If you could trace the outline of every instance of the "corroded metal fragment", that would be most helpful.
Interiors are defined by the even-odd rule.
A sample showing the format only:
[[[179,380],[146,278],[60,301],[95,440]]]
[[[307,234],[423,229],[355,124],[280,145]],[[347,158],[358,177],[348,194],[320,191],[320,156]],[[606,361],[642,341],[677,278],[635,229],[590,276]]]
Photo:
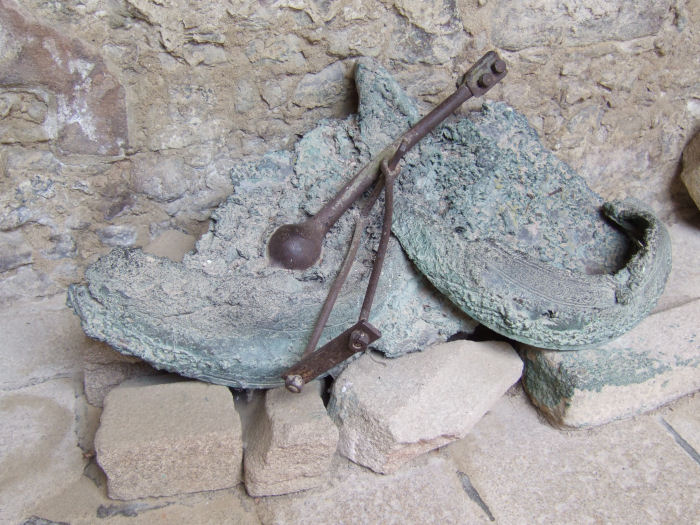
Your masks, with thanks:
[[[671,266],[670,238],[663,224],[642,204],[631,201],[604,203],[573,170],[543,147],[523,116],[501,103],[488,104],[478,116],[447,125],[424,147],[400,182],[394,231],[410,258],[438,289],[469,314],[498,333],[535,346],[560,350],[577,349],[613,339],[630,329],[650,312],[663,291]]]
[[[605,204],[577,174],[543,147],[523,116],[504,104],[494,103],[470,119],[456,119],[440,127],[404,157],[401,174],[396,182],[393,230],[411,260],[433,285],[463,310],[500,333],[539,346],[559,349],[576,348],[612,338],[633,326],[650,311],[662,291],[670,266],[670,245],[665,228],[652,214],[635,203]],[[235,192],[214,213],[210,229],[180,264],[136,250],[115,249],[86,270],[87,285],[70,288],[68,300],[81,318],[86,333],[160,368],[208,381],[245,388],[263,388],[282,385],[281,373],[299,360],[329,286],[343,258],[352,233],[353,211],[340,218],[324,241],[320,261],[302,272],[271,266],[266,245],[276,225],[295,222],[314,213],[343,185],[348,177],[418,120],[418,109],[387,72],[371,61],[361,60],[356,71],[359,102],[358,114],[341,121],[326,121],[306,134],[291,152],[273,152],[256,161],[242,162],[231,172]],[[472,331],[475,322],[452,306],[412,266],[395,239],[391,239],[371,321],[384,335],[373,345],[391,357],[419,349],[459,331]],[[373,243],[364,243],[330,320],[322,343],[340,334],[356,316],[371,268]],[[378,239],[379,219],[370,222],[365,238]]]
[[[385,137],[367,131],[361,116],[326,122],[306,134],[292,152],[272,152],[255,161],[241,162],[231,173],[235,191],[213,214],[210,229],[198,242],[195,250],[178,263],[137,250],[115,249],[86,270],[87,286],[71,286],[68,300],[81,318],[86,334],[107,342],[122,352],[140,357],[157,367],[211,382],[246,388],[265,388],[282,385],[281,373],[298,362],[332,280],[341,265],[352,232],[356,210],[342,216],[325,239],[320,260],[305,271],[292,271],[270,264],[266,245],[276,225],[295,222],[315,212],[376,152],[386,146]],[[381,326],[382,338],[371,346],[392,357],[421,349],[433,342],[444,340],[457,331],[471,331],[476,323],[438,293],[415,269],[392,237],[375,301],[371,323]],[[372,266],[373,250],[381,228],[381,217],[370,218],[364,242],[329,320],[321,344],[340,334],[357,316]],[[395,84],[386,72],[357,81],[361,103],[371,112],[385,98],[375,96],[378,82]],[[406,129],[397,129],[396,137]]]
[[[524,116],[504,103],[486,103],[480,112],[445,124],[406,156],[401,177],[397,179],[393,231],[414,264],[442,292],[468,314],[499,333],[536,346],[561,350],[581,348],[614,339],[638,323],[652,310],[663,291],[672,264],[669,234],[658,218],[641,203],[631,201],[607,203],[587,186],[585,180],[543,146]],[[360,100],[361,127],[365,135],[381,137],[386,140],[415,121],[416,107],[386,73],[376,68],[359,68],[357,81],[368,86]]]

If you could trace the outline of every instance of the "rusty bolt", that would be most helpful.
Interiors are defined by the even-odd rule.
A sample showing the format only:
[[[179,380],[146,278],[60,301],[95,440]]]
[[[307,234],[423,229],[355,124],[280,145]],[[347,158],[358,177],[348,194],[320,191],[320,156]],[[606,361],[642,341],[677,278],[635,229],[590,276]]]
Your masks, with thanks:
[[[497,60],[493,63],[491,68],[494,73],[499,74],[504,73],[506,70],[506,63],[502,60],[498,59],[500,60]]]
[[[285,385],[288,391],[295,393],[301,393],[304,384],[303,378],[299,375],[290,375],[285,377]]]
[[[354,330],[350,337],[350,345],[351,349],[355,351],[359,351],[367,347],[369,343],[369,335],[362,330]]]
[[[478,85],[483,88],[487,88],[493,85],[495,81],[495,78],[493,74],[489,73],[484,73],[479,79],[478,81]]]

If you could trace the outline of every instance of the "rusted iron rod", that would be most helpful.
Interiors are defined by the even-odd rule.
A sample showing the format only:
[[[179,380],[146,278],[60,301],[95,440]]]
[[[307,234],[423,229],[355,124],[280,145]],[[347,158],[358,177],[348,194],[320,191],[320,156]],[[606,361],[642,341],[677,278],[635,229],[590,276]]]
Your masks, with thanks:
[[[384,182],[384,187],[385,201],[383,223],[380,239],[367,288],[359,316],[359,320],[369,320],[369,316],[378,285],[386,254],[390,237],[393,217],[393,187],[394,181],[398,173],[398,169],[391,170],[386,160],[382,162],[382,171]]]
[[[366,350],[369,344],[381,337],[380,331],[369,323],[369,316],[388,248],[393,218],[394,182],[399,173],[398,164],[405,154],[426,135],[470,97],[482,95],[506,74],[506,64],[493,52],[488,52],[468,71],[458,89],[396,141],[376,156],[357,174],[313,217],[301,223],[284,225],[277,229],[269,241],[269,252],[272,260],[290,269],[304,269],[312,265],[320,255],[322,240],[330,227],[364,192],[377,178],[377,168],[381,167],[381,177],[356,220],[353,236],[344,261],[325,300],[310,338],[299,362],[283,373],[287,389],[296,393],[301,391],[304,384],[323,374],[355,353]],[[353,264],[370,213],[383,188],[385,194],[384,213],[381,236],[358,320],[353,326],[314,352],[339,294]]]
[[[506,64],[492,50],[476,62],[464,76],[461,84],[456,91],[392,144],[385,148],[364,167],[314,216],[300,223],[282,225],[273,234],[268,243],[268,252],[273,263],[289,269],[307,269],[315,263],[320,255],[323,238],[330,228],[344,212],[348,210],[376,180],[380,163],[393,154],[389,164],[391,170],[395,169],[402,157],[421,139],[470,97],[482,95],[506,75]]]

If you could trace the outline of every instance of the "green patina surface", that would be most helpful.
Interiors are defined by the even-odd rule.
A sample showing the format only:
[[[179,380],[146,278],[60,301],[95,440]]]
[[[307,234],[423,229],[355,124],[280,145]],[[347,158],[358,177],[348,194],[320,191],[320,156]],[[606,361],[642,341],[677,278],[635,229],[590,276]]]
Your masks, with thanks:
[[[648,318],[637,328],[599,348],[570,352],[558,352],[530,347],[524,348],[525,364],[523,384],[534,403],[558,424],[577,427],[598,424],[617,418],[630,416],[666,403],[686,393],[700,389],[700,350],[695,335],[700,302],[693,301],[683,305],[656,313]]]
[[[239,163],[231,172],[235,192],[213,212],[210,230],[198,241],[196,250],[177,263],[136,250],[116,249],[86,269],[86,285],[70,287],[69,302],[80,317],[86,334],[107,342],[123,353],[141,357],[156,367],[211,382],[246,388],[267,388],[282,384],[280,373],[298,361],[327,292],[345,254],[354,223],[352,212],[342,218],[325,239],[321,261],[304,272],[295,272],[270,266],[265,244],[277,225],[298,221],[318,210],[371,156],[404,129],[376,125],[371,117],[391,111],[383,101],[396,99],[412,115],[403,115],[408,119],[418,117],[415,106],[387,73],[369,62],[358,69],[359,114],[344,120],[323,121],[296,144],[293,152],[272,152],[257,160]],[[371,320],[384,334],[374,347],[392,357],[420,349],[460,331],[470,332],[478,324],[440,295],[407,259],[396,240],[391,241]],[[327,326],[321,344],[344,330],[357,319],[382,221],[378,214],[369,226],[355,264]]]
[[[526,355],[525,360],[525,366],[522,379],[524,386],[530,395],[539,405],[543,405],[553,410],[559,407],[565,406],[572,397],[576,387],[564,370],[555,367],[543,366],[539,360],[537,354],[534,356]]]
[[[576,390],[599,392],[606,387],[625,387],[643,383],[672,370],[672,366],[660,358],[652,356],[644,350],[629,348],[616,348],[613,352],[608,349],[591,349],[573,353],[546,353],[536,350],[531,350],[527,352],[524,376],[525,387],[532,397],[540,404],[553,408],[569,401],[574,395]]]
[[[411,259],[439,290],[471,316],[501,334],[532,345],[559,350],[587,348],[610,340],[624,333],[648,315],[663,291],[671,266],[670,238],[664,226],[645,206],[633,201],[604,203],[572,169],[544,148],[524,117],[503,103],[488,103],[480,114],[447,124],[421,144],[420,151],[409,157],[399,183],[394,232]]]
[[[384,332],[376,347],[391,356],[417,350],[459,331],[470,331],[475,323],[469,316],[514,339],[550,348],[576,348],[620,335],[646,315],[661,293],[671,264],[667,231],[651,213],[635,203],[604,204],[569,167],[545,150],[523,116],[504,104],[494,103],[469,119],[455,118],[434,132],[405,158],[397,186],[394,232],[411,261],[429,280],[417,273],[396,241],[392,240],[371,320]],[[321,261],[303,273],[271,267],[265,245],[276,226],[297,221],[318,210],[359,168],[418,119],[418,108],[386,71],[370,60],[360,60],[356,72],[359,113],[344,120],[325,121],[305,135],[291,152],[274,152],[232,169],[234,192],[213,214],[211,227],[181,264],[133,250],[116,249],[86,270],[87,285],[70,287],[69,302],[81,318],[85,332],[126,353],[141,357],[158,367],[204,380],[241,387],[267,387],[280,385],[279,373],[298,360],[328,288],[344,256],[353,226],[352,213],[342,218],[325,239]],[[330,320],[325,339],[338,334],[355,320],[371,266],[374,242],[365,242]],[[376,216],[365,235],[376,242],[381,220]],[[637,244],[628,242],[629,233],[641,241]],[[602,218],[601,210],[619,226]]]

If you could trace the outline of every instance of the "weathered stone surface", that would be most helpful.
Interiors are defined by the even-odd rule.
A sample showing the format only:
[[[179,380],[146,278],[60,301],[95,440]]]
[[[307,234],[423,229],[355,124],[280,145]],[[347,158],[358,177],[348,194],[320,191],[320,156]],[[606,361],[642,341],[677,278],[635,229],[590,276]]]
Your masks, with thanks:
[[[598,2],[571,6],[538,0],[510,0],[503,2],[499,2],[493,16],[494,42],[498,47],[512,51],[533,47],[552,45],[579,45],[612,40],[625,41],[656,34],[661,28],[664,16],[672,3],[668,0],[663,1],[645,0],[633,3],[615,2]]]
[[[697,133],[691,140],[685,148],[683,152],[681,177],[689,193],[698,207],[700,208],[700,133]]]
[[[88,402],[93,406],[102,407],[105,397],[112,389],[128,379],[144,376],[158,375],[160,372],[141,360],[118,353],[106,345],[98,343],[93,345],[101,350],[92,349],[86,353],[84,369],[84,391]]]
[[[85,348],[92,346],[95,342],[86,337],[73,313],[65,305],[65,296],[61,295],[50,299],[33,303],[15,302],[12,309],[0,309],[0,333],[2,337],[0,344],[0,361],[3,365],[0,369],[0,390],[11,390],[57,378],[78,378],[82,367],[82,353]]]
[[[124,353],[139,356],[159,368],[208,381],[240,387],[257,388],[281,385],[280,373],[298,360],[348,245],[354,222],[352,213],[344,215],[325,239],[322,258],[304,273],[272,267],[267,256],[267,241],[277,225],[296,222],[319,209],[369,157],[402,131],[402,123],[395,120],[382,127],[377,114],[391,111],[384,98],[396,99],[416,119],[417,110],[388,74],[371,61],[358,67],[357,82],[360,98],[360,116],[321,124],[297,143],[293,157],[287,152],[268,153],[261,160],[240,163],[232,167],[233,195],[215,211],[210,229],[197,243],[196,252],[186,255],[181,265],[137,250],[114,250],[86,271],[88,286],[71,287],[70,300],[90,336],[106,341]],[[375,347],[390,355],[419,350],[460,330],[471,331],[475,323],[434,292],[424,278],[415,272],[396,241],[391,241],[371,320],[384,334]],[[371,268],[373,242],[364,242],[328,325],[326,338],[339,334],[356,319]],[[375,239],[382,221],[378,215],[369,227],[369,239]]]
[[[523,382],[532,400],[554,424],[570,427],[583,427],[603,424],[612,420],[632,416],[655,408],[682,396],[700,389],[700,341],[698,337],[698,320],[700,316],[700,301],[695,301],[654,314],[628,333],[602,347],[573,353],[547,351],[531,348],[526,351],[526,365]]]
[[[395,23],[391,37],[391,44],[388,48],[388,54],[390,58],[411,64],[427,64],[436,65],[447,62],[461,53],[467,45],[468,39],[463,30],[448,31],[444,35],[426,31],[420,27],[412,24],[404,18],[398,18]]]
[[[468,341],[456,341],[433,346],[420,353],[409,354],[397,360],[374,360],[368,354],[350,364],[335,382],[328,411],[340,428],[339,452],[353,461],[381,473],[393,472],[411,458],[464,437],[493,404],[519,379],[522,371],[522,361],[510,345],[502,342],[479,343]]]
[[[45,519],[38,516],[33,516],[23,521],[20,525],[70,525],[65,522],[57,522]]]
[[[45,142],[56,137],[55,115],[50,115],[49,96],[46,92],[36,89],[28,88],[1,87],[0,92],[0,143],[6,144],[21,143]]]
[[[83,475],[78,481],[68,484],[62,484],[58,493],[35,503],[31,508],[31,515],[40,516],[53,522],[64,522],[73,525],[91,525],[97,522],[107,525],[149,525],[155,523],[199,523],[209,525],[261,525],[256,514],[252,499],[246,496],[242,485],[227,489],[186,494],[164,498],[149,498],[132,501],[119,501],[108,499],[103,487],[99,486]]]
[[[317,73],[311,73],[304,76],[297,86],[294,95],[294,100],[295,104],[307,108],[321,107],[331,105],[336,102],[339,96],[346,96],[349,90],[348,86],[352,81],[346,78],[352,69],[349,64],[344,64],[341,62],[335,62]]]
[[[21,14],[12,0],[3,0],[0,12],[0,23],[3,29],[3,42],[12,42],[0,58],[0,87],[4,108],[0,112],[0,142],[35,142],[55,139],[61,149],[69,153],[112,155],[122,154],[128,143],[124,90],[115,77],[111,75],[101,57],[89,51],[85,45],[77,40],[65,37],[55,30],[37,23]]]
[[[244,457],[244,476],[247,493],[254,497],[292,493],[318,486],[327,481],[332,459],[338,443],[338,430],[328,415],[321,399],[318,384],[311,383],[299,394],[292,394],[283,387],[267,391],[263,409],[259,411],[246,437],[247,444]]]
[[[700,216],[698,225],[681,220],[669,225],[669,233],[672,241],[673,267],[663,294],[659,300],[654,311],[657,312],[685,304],[700,298],[700,267],[697,263],[697,255],[700,248],[700,238],[698,234],[700,225]]]
[[[2,159],[3,172],[5,176],[2,181],[4,190],[0,197],[0,230],[12,230],[26,224],[37,223],[52,223],[51,205],[62,185],[56,183],[61,169],[61,164],[55,156],[48,152],[34,152],[28,156],[23,150],[10,146],[3,150]]]
[[[161,257],[166,257],[171,260],[177,262],[181,262],[185,254],[194,250],[196,240],[194,236],[186,234],[177,230],[166,230],[159,235],[147,245],[143,249],[144,252]]]
[[[202,63],[209,65],[216,63],[205,59],[217,56],[216,49],[226,42],[226,36],[218,31],[217,27],[222,18],[226,17],[226,12],[222,9],[214,13],[206,11],[206,6],[192,6],[181,0],[177,0],[172,4],[164,5],[144,0],[127,0],[128,8],[134,16],[144,19],[150,24],[160,28],[159,42],[172,56],[183,59],[192,66]]]
[[[22,234],[16,230],[11,232],[0,232],[0,273],[25,265],[32,263],[32,252],[31,248],[26,242]]]
[[[50,235],[47,249],[43,250],[42,254],[48,259],[63,259],[72,258],[77,255],[76,244],[72,235],[68,233],[59,233],[59,234]]]
[[[399,13],[406,17],[411,23],[429,33],[435,33],[440,34],[449,33],[453,33],[462,29],[458,22],[454,16],[454,0],[439,0],[427,3],[414,0],[395,0],[394,4]]]
[[[123,502],[107,499],[104,489],[83,476],[73,482],[57,483],[57,492],[43,497],[30,490],[20,494],[27,503],[25,511],[10,523],[20,523],[30,515],[74,525],[90,525],[96,522],[119,525],[145,525],[158,522],[230,524],[285,523],[432,523],[438,518],[447,523],[492,523],[490,516],[498,523],[529,523],[535,515],[542,521],[569,522],[573,515],[592,522],[641,522],[694,524],[698,498],[698,466],[661,421],[671,421],[671,416],[685,414],[693,420],[692,398],[678,401],[656,413],[592,429],[562,432],[544,423],[521,389],[510,389],[465,438],[413,461],[392,475],[379,475],[336,456],[328,483],[316,489],[284,496],[265,498],[249,498],[240,483],[236,488],[162,498]]]
[[[694,524],[697,520],[697,507],[700,490],[699,466],[675,441],[654,415],[617,422],[602,427],[572,432],[563,432],[543,423],[525,395],[516,393],[503,397],[479,423],[467,437],[440,451],[455,461],[459,470],[465,473],[497,523],[530,523],[534,520],[551,523],[575,522],[580,523],[638,523],[645,522]]]
[[[95,232],[117,217],[120,224],[128,224],[152,235],[173,228],[197,236],[211,212],[233,189],[227,173],[236,158],[289,147],[322,118],[338,115],[354,94],[332,106],[309,110],[295,106],[292,95],[304,75],[321,71],[335,60],[370,54],[389,67],[426,108],[447,93],[466,64],[494,45],[497,34],[511,31],[520,42],[533,42],[552,26],[562,27],[563,40],[506,53],[511,71],[507,81],[490,92],[488,98],[504,101],[527,116],[547,147],[575,168],[595,191],[607,199],[634,196],[651,204],[672,230],[680,228],[684,237],[674,238],[674,268],[659,310],[698,298],[697,211],[678,176],[678,161],[700,118],[700,98],[695,61],[700,54],[700,2],[659,2],[658,29],[643,18],[655,15],[656,7],[624,0],[563,4],[550,1],[523,3],[521,20],[533,20],[530,26],[496,16],[501,6],[519,8],[515,4],[490,1],[416,2],[404,12],[434,9],[438,17],[402,16],[395,5],[410,2],[372,2],[365,0],[259,2],[242,0],[223,7],[219,0],[152,2],[147,1],[120,2],[23,0],[15,3],[25,19],[48,24],[58,33],[90,44],[89,55],[100,56],[125,90],[130,144],[139,155],[183,157],[191,184],[181,198],[165,203],[136,192],[130,182],[132,151],[127,149],[123,160],[62,152],[54,164],[36,162],[57,149],[48,88],[3,88],[0,107],[2,136],[14,142],[0,147],[0,228],[19,231],[33,248],[32,263],[5,272],[0,283],[0,303],[14,310],[19,301],[59,293],[68,283],[81,281],[85,263],[106,252]],[[572,459],[609,450],[606,433],[588,449],[585,437],[562,449],[562,458],[550,460],[549,445],[562,435],[520,431],[516,424],[513,441],[497,441],[506,453],[500,464],[490,457],[501,453],[495,445],[481,464],[515,517],[498,521],[527,522],[534,516],[567,523],[574,516],[615,523],[633,519],[637,522],[696,522],[682,511],[697,508],[696,488],[682,477],[696,473],[686,464],[663,464],[669,450],[640,440],[643,452],[637,455],[636,431],[616,448],[611,462],[596,462],[580,477],[569,474],[581,471]],[[145,509],[133,503],[108,502],[100,495],[87,506],[85,485],[54,498],[42,509],[17,516],[13,524],[33,515],[71,524],[185,522],[244,523],[228,490],[183,498],[149,501]],[[262,98],[239,114],[236,96],[244,80],[261,91],[266,82],[278,86],[272,107]],[[581,42],[569,29],[584,35],[619,35],[618,23],[633,36],[649,25],[656,34],[624,41]],[[441,18],[444,4],[461,32],[426,37],[424,27]],[[244,51],[252,41],[276,43],[269,60],[252,63]],[[76,250],[60,250],[69,257],[53,260],[51,235],[71,234]],[[17,39],[0,29],[0,57],[17,51]],[[385,488],[385,521],[397,519],[390,488]],[[615,8],[636,14],[639,24],[617,19]],[[450,58],[437,64],[433,45],[440,45]],[[46,371],[52,374],[51,346],[45,347]],[[30,488],[19,495],[32,500],[42,496]],[[632,488],[631,494],[619,489],[620,474]],[[541,471],[552,474],[523,479],[521,475]],[[85,479],[95,495],[100,493],[93,483]],[[59,365],[57,373],[74,373]],[[522,443],[529,433],[538,439]],[[371,491],[362,500],[373,502]]]
[[[384,51],[386,43],[392,36],[389,29],[390,23],[386,18],[378,19],[372,17],[367,13],[360,17],[362,22],[369,22],[369,26],[364,26],[357,23],[348,24],[335,21],[331,22],[331,26],[336,26],[333,30],[327,31],[321,39],[327,42],[329,54],[340,57],[355,56],[375,57]],[[373,5],[371,13],[376,14]],[[365,4],[364,10],[370,11]],[[344,14],[348,14],[349,9]]]
[[[5,384],[0,392],[0,490],[0,521],[7,523],[18,523],[29,515],[28,508],[40,497],[51,497],[67,484],[77,481],[81,476],[85,462],[76,442],[76,424],[75,411],[78,404],[74,380],[64,378],[52,380],[31,386],[6,391]]]
[[[316,490],[272,498],[260,498],[255,506],[262,522],[268,524],[292,524],[310,522],[326,525],[341,523],[353,524],[376,523],[396,525],[410,523],[478,524],[488,524],[488,520],[479,507],[466,496],[453,464],[438,457],[424,457],[390,475],[379,475],[339,458],[334,463],[333,474],[327,485]]]
[[[677,443],[692,457],[700,463],[700,394],[697,393],[681,400],[676,403],[661,415],[662,423],[669,427]]]
[[[57,378],[79,378],[82,370],[84,377],[84,389],[88,402],[95,406],[102,406],[102,401],[109,390],[130,377],[157,374],[157,370],[135,358],[122,355],[106,345],[86,337],[76,317],[65,305],[65,295],[61,295],[36,303],[16,303],[12,309],[0,311],[0,332],[3,336],[3,341],[0,345],[0,358],[4,364],[0,371],[0,390],[15,389]]]
[[[0,305],[4,308],[20,302],[36,300],[40,300],[61,294],[61,289],[48,275],[29,266],[25,265],[18,268],[13,272],[3,278],[0,282]]]
[[[142,154],[134,156],[132,180],[135,189],[152,199],[159,202],[171,202],[181,197],[189,190],[192,183],[192,175],[193,169],[185,163],[181,155],[146,155]]]
[[[126,247],[132,246],[137,241],[138,233],[134,227],[127,225],[110,225],[100,229],[97,233],[99,238],[102,243],[108,246],[113,247],[121,246]]]
[[[103,476],[103,472],[101,472],[94,459],[94,438],[99,427],[99,423],[102,410],[101,408],[89,404],[84,396],[78,396],[78,405],[75,411],[77,445],[83,452],[85,457],[89,459],[91,465],[87,467],[88,471],[93,472],[98,476]]]
[[[106,249],[96,233],[105,227],[105,221],[129,222],[121,219],[132,212],[144,213],[144,218],[154,216],[140,205],[129,188],[127,161],[110,162],[108,158],[82,155],[79,162],[70,160],[48,149],[31,151],[19,146],[3,147],[0,157],[3,175],[0,194],[0,230],[8,230],[7,235],[21,234],[26,241],[19,253],[30,253],[32,262],[9,270],[0,283],[0,303],[23,297],[33,298],[60,293],[67,284],[81,279],[83,259]],[[148,226],[119,225],[133,231],[147,230]]]
[[[193,381],[175,381],[166,379],[140,378],[124,383],[110,392],[106,398],[100,426],[95,439],[95,448],[98,462],[107,475],[109,497],[119,499],[132,499],[220,489],[235,486],[240,480],[242,453],[242,444],[240,419],[234,408],[232,396],[227,388]]]

